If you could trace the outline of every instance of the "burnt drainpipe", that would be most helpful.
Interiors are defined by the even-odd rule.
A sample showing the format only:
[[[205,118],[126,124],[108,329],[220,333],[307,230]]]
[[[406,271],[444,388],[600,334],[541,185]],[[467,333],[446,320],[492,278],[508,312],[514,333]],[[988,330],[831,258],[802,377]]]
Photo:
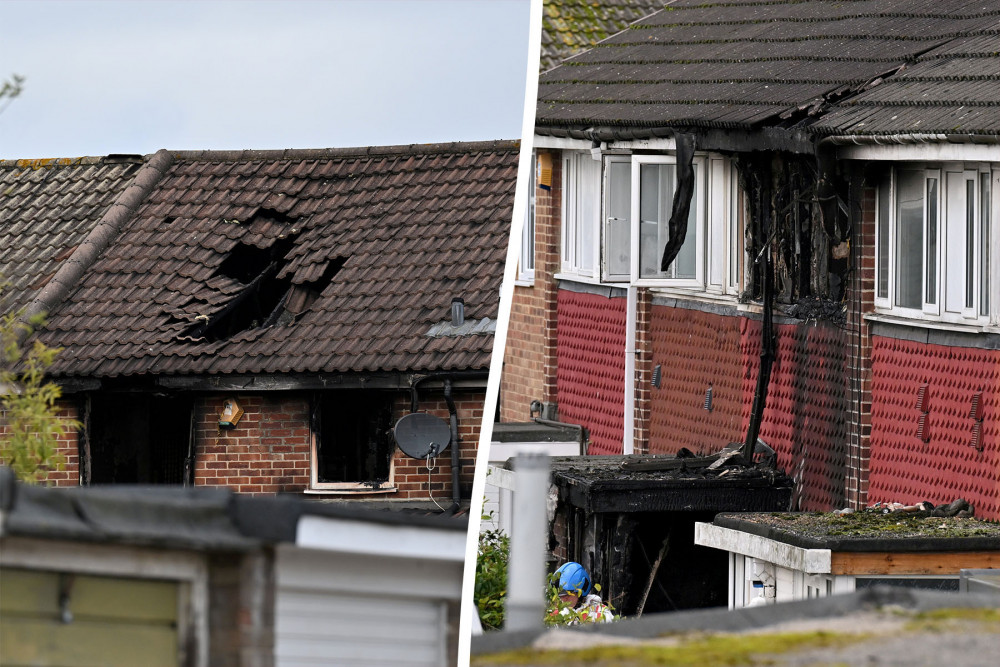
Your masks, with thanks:
[[[771,241],[770,218],[771,213],[769,188],[771,169],[760,169],[761,181],[755,204],[757,209],[762,247],[755,261],[759,263],[763,260],[762,279],[762,347],[756,385],[746,437],[741,454],[748,461],[752,461],[765,408],[774,356],[773,301],[773,269],[770,248]]]

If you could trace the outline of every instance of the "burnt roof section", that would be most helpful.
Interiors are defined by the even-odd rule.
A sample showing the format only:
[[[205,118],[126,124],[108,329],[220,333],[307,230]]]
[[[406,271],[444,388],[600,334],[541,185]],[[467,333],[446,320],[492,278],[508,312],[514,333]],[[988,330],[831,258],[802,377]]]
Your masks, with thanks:
[[[495,319],[514,196],[519,143],[500,141],[328,150],[178,152],[152,192],[52,319],[41,339],[64,348],[50,372],[57,377],[108,377],[141,375],[347,373],[487,369],[493,341],[492,333],[434,338],[426,335],[431,326],[449,318],[452,297],[464,298],[467,320]]]
[[[547,0],[543,5],[543,21],[541,38],[540,71],[544,72],[558,65],[565,59],[590,48],[597,43],[626,28],[629,24],[662,8],[664,0]]]
[[[0,282],[7,282],[0,295],[0,314],[26,308],[47,286],[60,267],[64,266],[93,232],[134,178],[145,160],[138,156],[110,158],[92,157],[44,160],[0,160],[0,228],[4,237],[0,247]]]
[[[629,129],[649,136],[655,129],[715,128],[808,127],[822,114],[832,112],[829,119],[814,123],[815,131],[826,134],[846,132],[866,134],[914,132],[954,132],[995,135],[1000,127],[1000,103],[995,94],[1000,73],[997,41],[1000,30],[1000,8],[969,0],[944,3],[934,0],[790,0],[705,3],[700,0],[679,0],[540,77],[536,126],[541,134],[561,134],[593,128]]]

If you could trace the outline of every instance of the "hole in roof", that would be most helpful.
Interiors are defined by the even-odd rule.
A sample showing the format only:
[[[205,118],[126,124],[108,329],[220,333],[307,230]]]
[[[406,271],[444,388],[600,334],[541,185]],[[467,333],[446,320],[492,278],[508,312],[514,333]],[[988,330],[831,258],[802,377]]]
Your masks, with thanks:
[[[228,339],[240,332],[257,328],[273,326],[284,311],[284,304],[291,286],[291,279],[277,277],[288,261],[285,256],[294,245],[295,235],[274,240],[270,247],[262,248],[240,242],[231,250],[215,272],[215,276],[225,276],[242,283],[245,287],[214,315],[194,325],[182,334],[183,338],[199,339],[213,342]]]

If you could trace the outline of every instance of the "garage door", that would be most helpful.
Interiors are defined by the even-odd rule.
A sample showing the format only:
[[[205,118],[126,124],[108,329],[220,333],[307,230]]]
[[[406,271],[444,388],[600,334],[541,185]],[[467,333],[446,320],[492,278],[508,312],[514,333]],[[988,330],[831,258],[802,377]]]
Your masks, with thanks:
[[[276,662],[279,667],[330,665],[386,665],[439,667],[446,664],[445,647],[445,607],[442,602],[298,589],[285,587],[278,590],[276,613]]]
[[[178,604],[179,586],[178,582],[156,581],[5,568],[0,573],[0,666],[23,665],[73,667],[80,665],[131,666],[174,666],[180,664],[178,633]]]

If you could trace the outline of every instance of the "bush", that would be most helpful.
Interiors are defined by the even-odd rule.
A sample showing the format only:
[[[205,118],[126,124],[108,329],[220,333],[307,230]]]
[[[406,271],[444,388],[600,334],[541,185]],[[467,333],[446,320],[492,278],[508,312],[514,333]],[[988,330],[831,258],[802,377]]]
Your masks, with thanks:
[[[476,576],[474,591],[474,599],[484,630],[498,630],[503,628],[508,569],[510,538],[502,531],[494,529],[480,533],[477,553]],[[490,517],[484,517],[485,521]]]

